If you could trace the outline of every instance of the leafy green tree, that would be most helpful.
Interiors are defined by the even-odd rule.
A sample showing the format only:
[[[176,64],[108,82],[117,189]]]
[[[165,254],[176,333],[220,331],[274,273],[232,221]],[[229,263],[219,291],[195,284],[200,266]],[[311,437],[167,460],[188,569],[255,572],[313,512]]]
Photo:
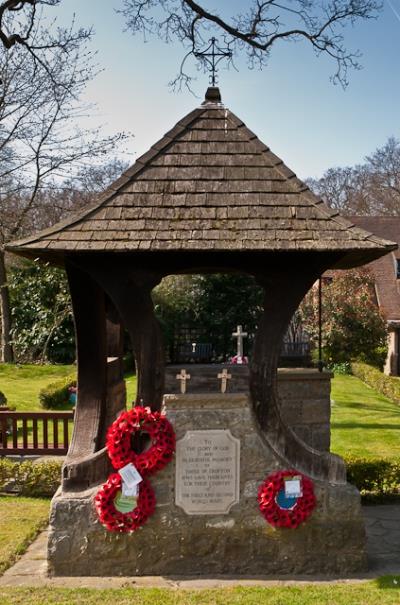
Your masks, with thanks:
[[[166,277],[154,293],[154,301],[157,314],[162,325],[168,348],[172,351],[175,335],[184,327],[196,328],[203,342],[211,343],[216,354],[216,360],[222,361],[226,360],[236,353],[236,345],[231,333],[239,323],[249,334],[249,338],[245,340],[245,353],[251,352],[252,338],[256,328],[259,314],[262,308],[263,295],[261,290],[250,276],[238,274],[212,274],[210,275],[175,276]]]
[[[12,340],[17,360],[23,362],[42,361],[70,363],[75,359],[74,331],[71,305],[65,273],[60,269],[38,262],[25,262],[21,266],[13,267],[9,272],[9,282],[11,299],[13,327],[12,332]]]
[[[382,366],[387,354],[387,329],[385,321],[380,314],[376,299],[373,280],[366,269],[355,269],[348,271],[337,271],[332,273],[332,278],[323,280],[323,293],[322,304],[324,360],[329,364],[347,362],[351,360],[359,360],[378,366]],[[314,287],[306,296],[299,309],[304,327],[316,348],[318,340],[318,293]]]

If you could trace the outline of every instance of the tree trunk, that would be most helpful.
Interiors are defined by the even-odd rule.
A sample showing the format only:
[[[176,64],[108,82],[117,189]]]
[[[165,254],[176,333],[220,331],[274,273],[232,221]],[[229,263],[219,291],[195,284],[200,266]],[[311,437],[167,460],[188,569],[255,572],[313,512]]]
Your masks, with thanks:
[[[11,314],[9,290],[8,290],[6,269],[5,262],[5,254],[4,250],[0,248],[0,304],[1,326],[0,360],[2,362],[12,363],[14,360],[13,352],[10,335],[11,329]]]

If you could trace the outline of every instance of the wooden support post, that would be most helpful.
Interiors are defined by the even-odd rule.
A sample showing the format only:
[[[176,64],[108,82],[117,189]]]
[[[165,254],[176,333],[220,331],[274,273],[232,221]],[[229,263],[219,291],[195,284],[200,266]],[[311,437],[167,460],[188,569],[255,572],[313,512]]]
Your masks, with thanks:
[[[96,452],[104,446],[105,428],[107,357],[105,299],[104,293],[97,283],[84,271],[68,263],[67,269],[74,314],[77,350],[78,372],[78,397],[75,416],[74,429],[69,450],[64,469],[64,487],[74,489],[79,483],[79,477],[68,483],[68,465],[74,461]],[[90,477],[82,478],[84,485],[90,482]]]

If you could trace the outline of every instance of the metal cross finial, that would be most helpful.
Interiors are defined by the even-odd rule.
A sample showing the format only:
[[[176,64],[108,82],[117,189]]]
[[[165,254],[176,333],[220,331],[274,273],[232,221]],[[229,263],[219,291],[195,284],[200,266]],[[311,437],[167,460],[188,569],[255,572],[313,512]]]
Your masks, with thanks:
[[[229,50],[229,48],[221,48],[217,43],[216,38],[212,37],[210,41],[210,44],[204,51],[194,52],[195,58],[203,59],[207,63],[209,67],[210,75],[210,85],[215,86],[217,82],[217,66],[223,58],[232,58],[232,51]]]

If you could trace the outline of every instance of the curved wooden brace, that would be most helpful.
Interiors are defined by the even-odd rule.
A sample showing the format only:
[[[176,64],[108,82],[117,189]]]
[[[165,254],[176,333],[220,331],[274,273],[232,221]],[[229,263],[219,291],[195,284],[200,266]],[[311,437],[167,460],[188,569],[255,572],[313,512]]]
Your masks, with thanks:
[[[303,268],[301,272],[296,270],[283,272],[267,278],[258,276],[258,281],[263,288],[265,293],[263,314],[256,336],[250,370],[250,390],[254,412],[261,430],[262,437],[286,466],[295,468],[316,479],[327,480],[334,483],[346,483],[345,467],[341,458],[332,454],[315,450],[303,442],[283,421],[280,412],[280,401],[277,388],[277,367],[283,338],[291,318],[304,296],[321,273],[321,269]]]
[[[111,468],[104,451],[105,438],[107,427],[121,410],[125,408],[126,400],[126,392],[122,371],[122,330],[120,321],[112,305],[107,301],[103,290],[89,274],[72,263],[66,265],[74,314],[78,369],[78,398],[76,406],[74,429],[69,450],[63,468],[63,490],[73,490],[86,488],[95,480],[102,479],[105,469]]]

